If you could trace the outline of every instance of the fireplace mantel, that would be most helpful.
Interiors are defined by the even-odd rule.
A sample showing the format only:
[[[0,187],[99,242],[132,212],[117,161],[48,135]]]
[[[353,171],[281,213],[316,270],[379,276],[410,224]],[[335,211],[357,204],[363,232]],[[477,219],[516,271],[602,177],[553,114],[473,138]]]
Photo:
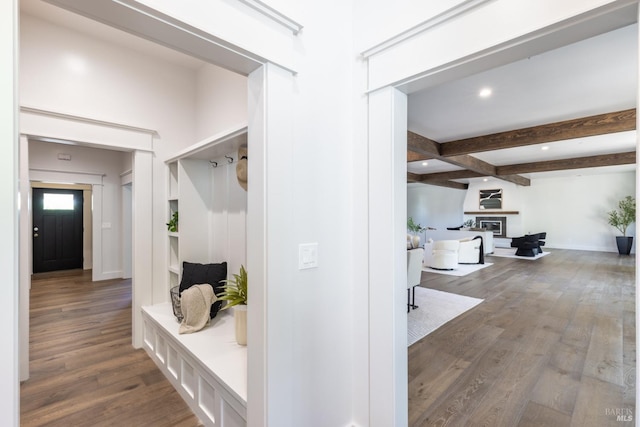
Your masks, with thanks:
[[[520,211],[465,211],[464,214],[467,215],[518,215]]]

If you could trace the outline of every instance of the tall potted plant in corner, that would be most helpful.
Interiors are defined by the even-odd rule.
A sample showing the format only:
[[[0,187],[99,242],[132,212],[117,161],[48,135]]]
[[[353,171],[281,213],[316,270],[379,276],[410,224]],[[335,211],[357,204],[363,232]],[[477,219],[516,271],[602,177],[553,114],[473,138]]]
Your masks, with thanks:
[[[239,274],[233,274],[233,279],[224,280],[225,284],[223,288],[223,292],[217,298],[228,302],[222,310],[234,307],[235,330],[236,340],[239,345],[247,345],[247,273],[243,265],[241,265]]]
[[[616,236],[616,240],[619,254],[624,255],[629,255],[630,253],[634,237],[626,235],[628,226],[635,221],[636,215],[636,201],[634,197],[630,196],[627,196],[618,202],[618,209],[608,212],[608,223],[617,229],[622,233],[622,236]]]

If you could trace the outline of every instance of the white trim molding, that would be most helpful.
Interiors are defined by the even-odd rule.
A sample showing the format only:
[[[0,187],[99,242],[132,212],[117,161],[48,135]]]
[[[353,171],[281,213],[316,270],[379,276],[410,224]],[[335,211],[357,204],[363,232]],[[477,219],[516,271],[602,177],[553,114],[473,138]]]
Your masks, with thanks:
[[[132,169],[130,169],[120,174],[121,181],[121,185],[124,185],[131,184],[133,179],[133,173]]]
[[[360,53],[365,59],[371,56],[381,52],[417,35],[454,18],[470,10],[494,0],[463,0],[456,5],[430,18],[425,21],[410,28]]]
[[[31,181],[44,182],[53,182],[81,184],[99,185],[103,185],[102,178],[107,175],[103,173],[84,172],[78,171],[69,171],[48,169],[30,168],[29,171],[29,178]]]
[[[59,112],[26,106],[19,107],[21,112],[53,117],[87,123],[96,125],[122,129],[135,132],[144,133],[156,136],[159,134],[156,130],[143,128],[126,124],[114,122],[99,120],[67,113]]]
[[[299,33],[303,27],[302,25],[261,1],[259,0],[237,0],[252,8],[277,23],[287,28],[295,35]]]
[[[20,132],[25,135],[31,140],[68,144],[75,144],[99,148],[108,147],[115,150],[126,151],[153,151],[153,144],[154,136],[158,135],[156,130],[149,129],[85,117],[63,112],[20,106]]]

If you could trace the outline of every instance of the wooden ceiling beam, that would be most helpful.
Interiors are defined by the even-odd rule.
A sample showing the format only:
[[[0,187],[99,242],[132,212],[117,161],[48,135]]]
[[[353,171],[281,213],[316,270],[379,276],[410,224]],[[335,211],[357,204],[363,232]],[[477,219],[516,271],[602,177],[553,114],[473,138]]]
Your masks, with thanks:
[[[442,172],[436,173],[432,173],[420,175],[416,174],[422,182],[426,182],[447,180],[464,179],[480,177],[487,176],[483,174],[467,170],[455,170],[457,171]]]
[[[407,162],[424,161],[433,159],[433,157],[431,156],[427,156],[411,151],[407,151]]]
[[[434,180],[430,179],[432,174],[421,175],[409,172],[407,174],[407,182],[412,182],[445,187],[465,190],[468,189],[468,184],[455,182],[456,181],[448,181],[447,178],[438,179]]]
[[[450,163],[469,170],[473,172],[479,173],[483,176],[490,176],[523,186],[530,186],[530,180],[527,178],[513,174],[499,174],[495,166],[469,155],[462,155],[458,156],[454,156],[446,158],[446,161]]]
[[[440,155],[445,157],[524,146],[585,137],[627,131],[636,129],[636,109],[626,110],[542,125],[510,131],[442,143],[439,148]]]
[[[422,175],[409,172],[407,172],[407,182],[421,182],[422,180]]]
[[[449,188],[464,190],[468,190],[468,184],[464,183],[461,183],[453,181],[432,181],[434,182],[429,182],[428,185],[432,185],[437,186]],[[423,184],[427,184],[426,182]]]
[[[442,144],[408,130],[407,141],[407,146],[409,150],[420,155],[427,156],[438,159],[474,172],[482,174],[482,176],[491,176],[521,185],[526,186],[530,186],[530,181],[524,177],[519,177],[514,175],[502,176],[497,176],[495,166],[469,155],[452,156],[444,158],[440,153]]]
[[[548,161],[500,166],[496,166],[497,174],[514,174],[544,172],[562,170],[577,169],[632,164],[636,164],[636,151],[627,152],[574,158]]]
[[[407,135],[407,150],[412,152],[423,156],[427,156],[433,158],[438,158],[441,156],[440,152],[440,148],[441,144],[437,142],[415,133],[408,130]]]
[[[499,176],[541,172],[547,172],[561,170],[566,170],[634,164],[636,163],[636,151],[582,157],[547,161],[499,166],[496,167],[496,174]],[[448,180],[459,179],[463,179],[486,176],[484,174],[466,170],[459,170],[455,171],[423,174],[408,173],[408,182],[418,182],[437,185],[437,183]]]

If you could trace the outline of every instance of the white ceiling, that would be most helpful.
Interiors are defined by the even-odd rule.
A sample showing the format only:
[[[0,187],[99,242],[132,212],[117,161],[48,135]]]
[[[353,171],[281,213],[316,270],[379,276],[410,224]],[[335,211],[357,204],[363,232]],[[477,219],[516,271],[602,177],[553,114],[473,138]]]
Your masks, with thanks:
[[[201,60],[131,34],[63,9],[40,0],[20,0],[20,12],[29,15],[101,40],[165,61],[191,69],[196,70],[206,63]]]
[[[408,129],[440,143],[460,139],[633,108],[636,104],[638,65],[638,30],[636,24],[462,79],[437,86],[409,95]],[[636,144],[636,132],[624,132],[582,139],[550,143],[546,152],[536,145],[526,147],[479,153],[473,155],[494,165],[515,164],[618,152],[633,151]],[[636,170],[634,165],[583,170],[529,174],[522,175],[531,178],[555,176],[572,176],[589,173],[605,173],[623,170]],[[425,168],[421,162],[409,163],[409,172],[424,173],[452,171],[460,168],[435,160],[430,160]],[[477,93],[484,87],[492,88],[493,94],[488,98],[480,98]],[[480,178],[459,181],[469,182]]]

